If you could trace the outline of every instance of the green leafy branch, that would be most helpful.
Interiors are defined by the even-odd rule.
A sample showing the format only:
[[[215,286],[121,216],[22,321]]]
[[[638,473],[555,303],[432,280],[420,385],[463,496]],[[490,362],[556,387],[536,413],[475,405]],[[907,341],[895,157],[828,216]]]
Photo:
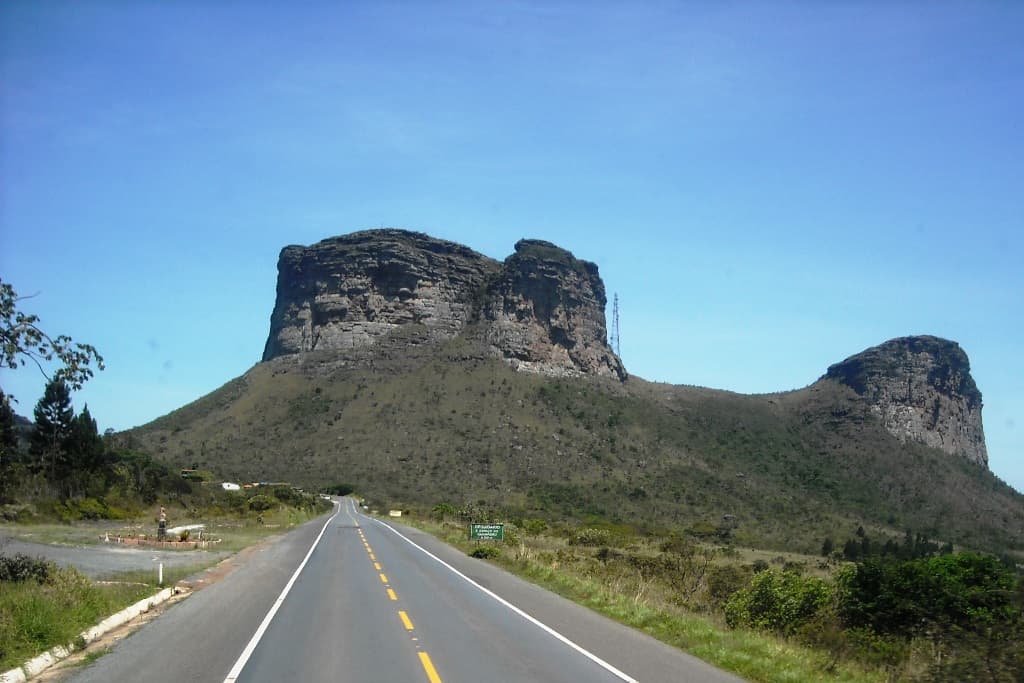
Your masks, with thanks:
[[[0,360],[4,368],[15,369],[33,363],[47,380],[62,380],[72,389],[79,390],[85,382],[94,376],[93,366],[100,370],[105,369],[103,358],[92,345],[74,342],[68,335],[51,336],[40,328],[38,316],[18,310],[18,303],[29,297],[19,297],[11,284],[0,281],[0,345],[3,351]],[[44,365],[56,361],[62,366],[50,377]]]

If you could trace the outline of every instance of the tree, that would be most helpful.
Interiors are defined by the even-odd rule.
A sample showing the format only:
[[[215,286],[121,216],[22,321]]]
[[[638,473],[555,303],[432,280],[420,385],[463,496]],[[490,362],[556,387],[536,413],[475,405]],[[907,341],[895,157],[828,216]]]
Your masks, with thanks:
[[[97,423],[92,417],[86,405],[80,414],[72,420],[67,438],[64,443],[67,465],[67,477],[66,486],[68,494],[83,493],[87,483],[97,475],[106,463],[106,449],[104,441],[98,432]]]
[[[0,502],[5,501],[9,490],[13,490],[13,466],[18,457],[18,441],[15,429],[15,417],[8,398],[0,389]]]
[[[26,365],[31,361],[48,380],[63,381],[73,390],[79,390],[85,382],[93,376],[93,363],[100,370],[104,369],[103,359],[92,345],[76,343],[67,335],[51,336],[40,328],[38,316],[19,311],[18,304],[27,297],[19,297],[11,285],[0,280],[0,355],[0,361],[4,367],[15,369]],[[56,361],[62,365],[51,377],[46,371],[44,364]]]
[[[848,627],[869,627],[877,633],[895,634],[909,637],[928,630],[949,631],[953,629],[970,630],[1004,623],[1018,617],[1021,610],[1014,605],[1015,576],[994,557],[972,553],[959,554],[902,561],[890,561],[872,558],[843,573],[839,580],[841,587],[840,614]]]
[[[40,470],[45,472],[52,482],[64,477],[67,460],[65,451],[66,443],[71,433],[74,417],[68,385],[62,379],[54,379],[47,383],[43,396],[39,400],[34,411],[35,426],[30,439],[30,452],[35,458],[35,466]]]
[[[0,388],[0,471],[11,464],[16,458],[18,441],[15,429],[15,416],[10,404],[9,398]]]

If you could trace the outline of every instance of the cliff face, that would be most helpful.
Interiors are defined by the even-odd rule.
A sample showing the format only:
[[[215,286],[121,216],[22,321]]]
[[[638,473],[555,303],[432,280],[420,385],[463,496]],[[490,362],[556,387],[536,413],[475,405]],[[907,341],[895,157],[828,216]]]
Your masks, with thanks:
[[[524,240],[516,245],[516,252],[503,264],[457,244],[401,230],[371,230],[329,239],[309,247],[289,246],[280,252],[277,297],[263,359],[312,351],[356,349],[374,345],[400,328],[415,325],[427,342],[448,339],[464,332],[471,323],[478,323],[480,335],[492,350],[519,369],[553,375],[595,374],[626,379],[625,368],[607,345],[604,311],[606,297],[596,266],[546,242]]]
[[[902,441],[917,441],[987,467],[988,459],[981,417],[982,397],[970,373],[970,365],[966,353],[954,342],[930,336],[914,336],[894,339],[864,351],[830,367],[824,377],[849,386],[868,403],[872,412],[881,418],[889,432]]]
[[[339,350],[371,345],[401,325],[421,324],[430,338],[454,337],[468,321],[472,312],[471,299],[489,275],[501,268],[498,263],[463,246],[416,233],[393,230],[372,230],[324,240],[310,247],[290,246],[282,249],[278,266],[277,298],[271,320],[270,333],[263,356],[264,362],[278,356],[316,350]]]
[[[504,353],[519,368],[554,374],[572,374],[579,373],[611,376],[624,380],[627,375],[621,362],[608,346],[604,310],[607,303],[604,286],[595,264],[577,259],[568,252],[542,240],[520,240],[515,246],[515,253],[506,260],[499,277],[491,283],[482,315],[488,322],[485,335],[490,344]]]

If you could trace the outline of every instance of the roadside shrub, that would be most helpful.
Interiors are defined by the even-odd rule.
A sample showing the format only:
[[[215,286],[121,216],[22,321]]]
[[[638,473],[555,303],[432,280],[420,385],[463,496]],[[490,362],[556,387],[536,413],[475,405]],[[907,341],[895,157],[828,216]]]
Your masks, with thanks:
[[[501,553],[498,548],[491,546],[479,546],[470,553],[470,556],[479,559],[490,559],[499,557]]]
[[[251,511],[261,512],[275,508],[278,502],[276,498],[261,494],[250,497],[248,501],[248,506]]]
[[[0,506],[0,521],[17,523],[28,521],[34,516],[35,512],[34,508],[28,504],[6,504]]]
[[[457,512],[456,508],[452,505],[445,502],[435,504],[431,510],[431,517],[437,521],[441,521],[448,517],[456,516]]]
[[[56,593],[66,596],[78,596],[78,599],[97,599],[95,586],[92,580],[75,567],[69,567],[65,568],[53,567],[48,576],[46,583],[53,587]]]
[[[271,492],[273,496],[282,503],[291,507],[300,508],[307,504],[308,500],[302,493],[288,486],[278,486],[273,488]]]
[[[522,520],[521,526],[525,533],[530,536],[536,536],[541,534],[548,529],[548,524],[545,520],[536,518]]]
[[[40,557],[35,558],[19,553],[12,556],[0,556],[0,582],[19,582],[34,581],[41,584],[46,582],[56,570],[56,565],[52,562]]]
[[[770,569],[754,575],[749,587],[736,592],[725,604],[726,621],[731,628],[744,627],[789,634],[814,617],[829,604],[831,593],[830,587],[825,581],[812,577],[804,577],[792,572],[780,572]]]
[[[707,595],[712,604],[716,606],[721,606],[734,594],[743,588],[747,583],[750,577],[750,572],[739,566],[732,564],[712,567],[708,572],[707,581]]]

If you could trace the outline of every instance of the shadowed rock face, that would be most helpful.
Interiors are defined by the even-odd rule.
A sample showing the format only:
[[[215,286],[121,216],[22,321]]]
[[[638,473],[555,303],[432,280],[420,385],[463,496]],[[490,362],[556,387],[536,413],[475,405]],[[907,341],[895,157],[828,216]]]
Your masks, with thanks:
[[[310,351],[357,349],[373,345],[391,336],[398,327],[416,333],[402,337],[416,343],[446,340],[463,332],[470,323],[479,323],[483,340],[498,354],[520,369],[554,375],[596,374],[626,379],[625,369],[606,343],[604,287],[595,264],[575,259],[572,254],[546,242],[525,239],[516,245],[516,252],[502,264],[460,245],[417,233],[398,230],[370,230],[328,239],[309,247],[288,246],[280,254],[277,298],[263,360]]]
[[[914,440],[985,466],[988,461],[981,416],[982,397],[971,375],[968,357],[957,343],[932,336],[915,336],[894,339],[866,350],[830,367],[825,376],[849,386],[869,403],[872,412],[881,418],[889,432],[903,441]]]

